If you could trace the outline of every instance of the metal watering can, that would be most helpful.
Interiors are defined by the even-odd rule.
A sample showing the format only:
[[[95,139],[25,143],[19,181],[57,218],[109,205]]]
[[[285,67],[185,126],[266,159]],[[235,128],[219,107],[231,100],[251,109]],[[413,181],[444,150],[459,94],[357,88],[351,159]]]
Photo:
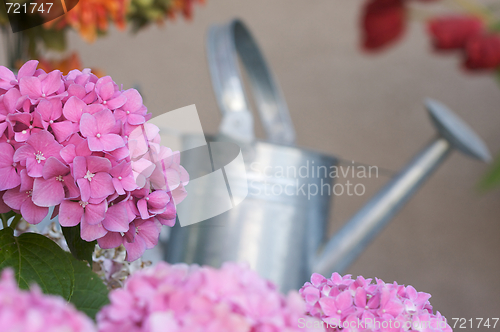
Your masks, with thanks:
[[[172,263],[185,262],[219,267],[224,261],[246,261],[264,277],[274,281],[282,291],[300,288],[313,272],[328,275],[335,271],[342,273],[362,252],[429,176],[446,158],[454,148],[478,160],[489,161],[491,157],[486,145],[471,129],[450,110],[437,101],[427,100],[425,104],[438,135],[425,147],[382,189],[362,208],[330,239],[325,238],[331,197],[322,190],[331,189],[332,179],[323,169],[339,165],[335,157],[293,146],[295,134],[285,101],[252,36],[241,21],[236,20],[227,24],[213,27],[209,31],[207,43],[208,60],[214,89],[223,117],[218,137],[209,137],[209,141],[234,141],[240,146],[245,164],[249,188],[248,196],[241,204],[225,213],[193,225],[182,227],[177,223],[165,248],[165,259]],[[238,64],[237,54],[245,69],[268,140],[262,141],[254,139],[253,120]],[[181,204],[177,207],[184,212],[195,213],[208,207],[206,201],[198,200],[191,204]],[[314,195],[298,188],[315,188],[322,189]],[[197,160],[182,160],[187,166],[196,165]],[[301,169],[308,169],[308,176],[303,177],[297,171]],[[318,171],[311,177],[311,166]]]

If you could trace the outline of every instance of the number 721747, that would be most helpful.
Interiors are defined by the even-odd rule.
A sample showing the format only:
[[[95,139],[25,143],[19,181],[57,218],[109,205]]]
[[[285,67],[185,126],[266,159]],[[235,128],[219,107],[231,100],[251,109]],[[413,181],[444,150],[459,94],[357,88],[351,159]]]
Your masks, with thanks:
[[[7,9],[7,13],[10,14],[22,14],[20,13],[29,14],[27,13],[36,14],[37,12],[44,13],[50,13],[50,9],[52,8],[53,4],[54,3],[25,3],[21,5],[20,3],[10,3],[6,2]]]
[[[499,318],[477,318],[473,319],[473,318],[468,319],[464,318],[452,318],[453,322],[454,320],[453,328],[461,328],[459,329],[466,328],[478,328],[482,327],[491,328],[495,328],[499,320]]]

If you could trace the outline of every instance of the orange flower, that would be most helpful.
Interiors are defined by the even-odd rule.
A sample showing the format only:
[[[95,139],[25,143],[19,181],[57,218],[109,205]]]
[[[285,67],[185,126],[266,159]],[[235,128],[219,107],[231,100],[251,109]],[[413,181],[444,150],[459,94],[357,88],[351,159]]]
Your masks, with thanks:
[[[58,30],[68,25],[78,31],[84,40],[88,42],[93,42],[96,38],[99,32],[106,32],[108,28],[108,22],[111,20],[119,29],[123,30],[125,26],[126,13],[129,0],[79,0],[78,4],[64,15],[61,20],[57,20],[46,23],[46,26],[50,27],[55,26]]]
[[[205,3],[205,0],[173,0],[171,6],[168,11],[168,15],[172,17],[176,17],[174,16],[179,12],[181,12],[184,17],[188,19],[192,18],[193,5],[196,3]]]
[[[89,42],[93,42],[100,33],[104,33],[108,30],[108,26],[110,21],[121,30],[126,28],[127,19],[134,21],[134,19],[126,16],[131,14],[129,11],[131,7],[129,3],[133,0],[79,0],[77,5],[60,18],[45,23],[44,26],[49,29],[52,28],[59,30],[69,26],[77,30],[85,41]],[[142,17],[140,12],[138,15],[140,20],[139,28],[146,25],[150,22],[155,21],[160,25],[165,18],[174,18],[179,14],[188,19],[191,19],[194,5],[197,3],[205,3],[205,0],[166,0],[166,3],[156,4],[140,4],[141,9],[149,8],[154,11],[160,9],[165,17],[154,19],[148,16]],[[66,0],[66,5],[70,1],[76,0]]]

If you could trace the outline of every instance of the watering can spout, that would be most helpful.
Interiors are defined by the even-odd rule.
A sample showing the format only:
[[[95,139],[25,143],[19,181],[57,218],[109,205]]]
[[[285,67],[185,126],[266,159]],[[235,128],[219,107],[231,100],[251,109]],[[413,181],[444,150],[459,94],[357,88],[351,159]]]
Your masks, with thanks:
[[[438,132],[438,136],[429,144],[397,175],[384,187],[333,236],[324,246],[321,252],[313,261],[312,271],[325,275],[329,275],[333,272],[343,273],[348,266],[362,253],[364,249],[384,227],[388,222],[403,206],[413,194],[445,159],[454,148],[467,155],[486,162],[491,161],[491,156],[485,144],[471,128],[442,103],[427,98],[425,105]]]

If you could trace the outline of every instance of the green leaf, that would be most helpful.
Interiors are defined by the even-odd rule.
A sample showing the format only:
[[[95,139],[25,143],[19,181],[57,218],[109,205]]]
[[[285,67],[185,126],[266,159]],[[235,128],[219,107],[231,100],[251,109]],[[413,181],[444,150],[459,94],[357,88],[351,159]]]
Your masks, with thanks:
[[[76,308],[94,319],[98,311],[105,305],[109,303],[108,294],[108,289],[98,275],[92,271],[87,262],[76,259],[69,253],[60,248],[57,244],[43,235],[32,233],[25,233],[18,237],[14,237],[14,231],[10,227],[0,230],[0,271],[8,266],[14,269],[19,288],[28,289],[33,283],[37,283],[44,293],[58,295],[74,304]],[[80,236],[73,228],[66,228],[66,234],[72,234],[72,236]],[[80,245],[86,247],[86,255],[90,254],[90,262],[92,262],[91,256],[90,243]]]
[[[84,260],[91,264],[92,262],[92,255],[95,249],[96,241],[88,242],[82,239],[80,235],[80,225],[72,227],[61,227],[65,238],[69,248],[74,257],[79,260]]]
[[[25,233],[15,238],[13,229],[9,228],[0,230],[0,270],[9,267],[13,268],[15,272],[15,276],[19,286],[24,289],[28,289],[32,283],[37,283],[44,293],[59,295],[68,300],[72,297],[75,279],[73,267],[71,261],[66,253],[54,242],[43,235],[32,233]]]
[[[488,190],[493,188],[499,185],[500,183],[500,156],[499,154],[489,170],[482,179],[479,184],[479,188],[483,190]]]
[[[76,307],[79,310],[85,313],[90,317],[94,319],[98,311],[105,305],[109,303],[108,294],[108,289],[96,273],[92,272],[89,266],[85,262],[74,259],[69,253],[67,253],[70,258],[75,274],[75,281],[73,295],[70,300]]]

